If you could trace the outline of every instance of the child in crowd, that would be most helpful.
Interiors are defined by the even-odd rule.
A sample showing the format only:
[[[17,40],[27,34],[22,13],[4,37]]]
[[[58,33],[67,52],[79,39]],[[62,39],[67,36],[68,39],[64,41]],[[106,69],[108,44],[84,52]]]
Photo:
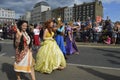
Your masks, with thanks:
[[[111,39],[109,35],[108,35],[106,40],[104,40],[104,43],[109,44],[111,44]]]

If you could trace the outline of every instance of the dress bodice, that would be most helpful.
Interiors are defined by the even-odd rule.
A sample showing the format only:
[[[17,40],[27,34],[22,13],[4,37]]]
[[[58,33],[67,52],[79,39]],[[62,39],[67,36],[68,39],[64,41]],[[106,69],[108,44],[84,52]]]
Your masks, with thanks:
[[[46,38],[49,38],[54,36],[54,32],[53,31],[51,35],[48,31],[46,34]]]

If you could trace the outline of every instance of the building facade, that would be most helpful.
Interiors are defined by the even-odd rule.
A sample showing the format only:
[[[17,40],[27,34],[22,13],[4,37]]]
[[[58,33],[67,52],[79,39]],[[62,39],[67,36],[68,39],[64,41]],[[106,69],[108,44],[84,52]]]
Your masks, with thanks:
[[[11,10],[12,9],[0,8],[0,24],[7,23],[14,23],[15,19],[15,11]]]
[[[53,9],[52,12],[52,17],[56,19],[57,19],[59,16],[64,23],[64,18],[65,16],[64,12],[67,7],[58,7],[60,8]]]
[[[43,22],[48,21],[46,20],[52,19],[51,12],[51,10],[47,10],[49,11],[45,11],[41,13],[42,19]]]
[[[80,21],[84,21],[88,18],[86,17],[90,17],[91,19],[91,20],[95,21],[97,16],[103,17],[103,6],[101,1],[97,0],[96,0],[93,2],[85,3],[85,2],[82,4],[78,5],[74,4],[73,9],[73,19],[76,21],[78,19],[82,20]]]
[[[73,20],[73,7],[68,7],[64,9],[64,22],[68,22]]]
[[[48,3],[47,3],[43,1],[42,2],[36,3],[32,11],[31,12],[31,19],[32,21],[30,22],[34,23],[38,23],[38,24],[43,22],[41,14],[42,14],[42,12],[49,10],[51,10],[51,8]]]
[[[27,23],[31,23],[31,13],[32,12],[28,11],[27,12],[26,11],[24,15],[20,17],[21,20],[25,20],[29,22]]]

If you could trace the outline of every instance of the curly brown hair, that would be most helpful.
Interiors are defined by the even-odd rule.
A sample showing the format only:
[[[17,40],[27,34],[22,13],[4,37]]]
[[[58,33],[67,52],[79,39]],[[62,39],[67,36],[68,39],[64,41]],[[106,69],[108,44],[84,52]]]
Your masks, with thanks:
[[[51,35],[52,33],[52,27],[50,27],[50,23],[54,21],[51,19],[47,20],[44,24],[44,28],[49,30],[48,31]]]

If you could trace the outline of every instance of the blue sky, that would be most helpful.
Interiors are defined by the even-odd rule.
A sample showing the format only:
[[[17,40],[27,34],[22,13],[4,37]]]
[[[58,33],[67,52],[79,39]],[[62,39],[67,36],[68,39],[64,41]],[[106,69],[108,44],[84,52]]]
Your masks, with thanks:
[[[55,8],[55,7],[59,7],[60,5],[60,7],[65,6],[71,6],[75,3],[82,4],[80,3],[86,2],[90,2],[95,0],[0,0],[0,7],[4,8],[8,8],[12,9],[16,11],[16,18],[19,18],[19,16],[24,14],[26,10],[31,10],[35,4],[36,3],[41,1],[45,1],[49,3],[50,5],[51,6]],[[106,16],[109,16],[112,21],[116,21],[119,20],[120,22],[120,0],[100,0],[103,2],[104,10],[104,19],[106,19]]]
[[[119,20],[120,22],[120,3],[114,2],[115,3],[110,2],[112,3],[103,3],[104,9],[104,17],[106,20],[106,16],[110,16],[109,17],[112,21],[116,21]]]

